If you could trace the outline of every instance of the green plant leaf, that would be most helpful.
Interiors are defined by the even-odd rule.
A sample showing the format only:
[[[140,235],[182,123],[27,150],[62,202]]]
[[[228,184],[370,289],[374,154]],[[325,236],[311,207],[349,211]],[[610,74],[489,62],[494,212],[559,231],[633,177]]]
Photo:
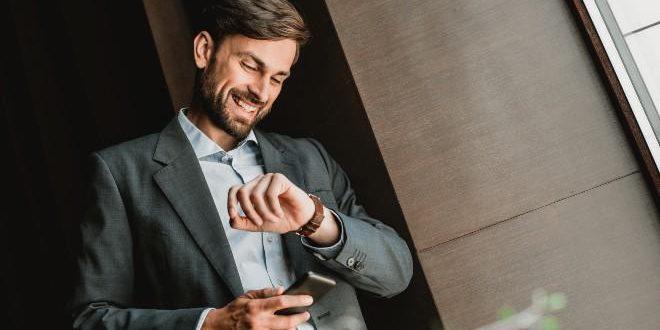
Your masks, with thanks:
[[[548,307],[549,307],[551,311],[556,311],[562,309],[566,306],[566,298],[564,294],[559,292],[551,294],[548,300]]]
[[[558,330],[559,328],[559,324],[558,319],[552,316],[547,316],[542,318],[541,323],[541,329],[544,330]]]
[[[500,308],[498,312],[498,316],[499,320],[504,320],[512,316],[516,313],[514,309],[508,306],[503,306],[505,307]]]

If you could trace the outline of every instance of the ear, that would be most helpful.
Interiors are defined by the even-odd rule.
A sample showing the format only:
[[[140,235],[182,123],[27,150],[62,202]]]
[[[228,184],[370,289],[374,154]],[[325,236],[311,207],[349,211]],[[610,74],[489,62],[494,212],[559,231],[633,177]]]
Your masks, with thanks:
[[[210,62],[211,56],[213,56],[214,47],[213,40],[210,35],[207,31],[200,31],[195,37],[193,41],[193,47],[194,57],[195,63],[198,69],[203,69],[207,67]]]

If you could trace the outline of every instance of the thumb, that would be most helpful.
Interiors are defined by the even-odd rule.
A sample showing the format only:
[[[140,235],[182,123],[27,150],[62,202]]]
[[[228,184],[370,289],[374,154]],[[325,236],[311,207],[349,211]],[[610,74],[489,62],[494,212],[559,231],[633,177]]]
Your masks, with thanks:
[[[282,287],[275,287],[273,288],[266,288],[258,290],[252,290],[245,293],[244,296],[251,299],[263,299],[271,297],[280,295],[284,292],[284,288]]]

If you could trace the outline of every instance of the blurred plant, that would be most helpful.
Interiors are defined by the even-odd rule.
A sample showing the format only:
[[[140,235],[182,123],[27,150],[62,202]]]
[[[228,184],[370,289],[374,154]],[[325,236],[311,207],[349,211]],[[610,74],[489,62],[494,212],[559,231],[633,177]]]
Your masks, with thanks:
[[[560,292],[552,293],[549,296],[543,288],[536,288],[532,295],[532,305],[517,314],[511,306],[504,306],[498,310],[498,321],[494,323],[480,327],[476,330],[515,330],[522,329],[545,330],[559,330],[559,322],[556,317],[548,314],[564,309],[566,305],[566,298],[564,294]]]

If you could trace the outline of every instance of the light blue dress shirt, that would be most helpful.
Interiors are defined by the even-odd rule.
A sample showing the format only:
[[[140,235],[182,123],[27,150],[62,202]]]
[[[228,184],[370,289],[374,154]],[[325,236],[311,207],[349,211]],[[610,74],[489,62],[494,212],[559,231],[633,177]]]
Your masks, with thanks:
[[[229,224],[229,218],[227,207],[228,191],[231,186],[246,183],[264,173],[263,161],[255,134],[252,130],[246,138],[239,142],[235,148],[226,152],[212,140],[201,131],[185,116],[185,108],[179,112],[178,119],[181,126],[191,144],[200,164],[206,182],[210,190],[233,254],[244,292],[271,287],[281,286],[287,288],[295,282],[295,274],[284,250],[281,234],[262,232],[249,232],[234,229]],[[319,258],[326,259],[336,257],[344,243],[343,225],[339,216],[333,212],[341,229],[339,242],[329,247],[315,247],[306,238],[301,238],[302,244]],[[196,328],[200,330],[205,317],[212,308],[208,308],[201,314]],[[307,322],[300,325],[297,329],[314,329],[311,323]],[[244,216],[239,204],[239,213]]]

